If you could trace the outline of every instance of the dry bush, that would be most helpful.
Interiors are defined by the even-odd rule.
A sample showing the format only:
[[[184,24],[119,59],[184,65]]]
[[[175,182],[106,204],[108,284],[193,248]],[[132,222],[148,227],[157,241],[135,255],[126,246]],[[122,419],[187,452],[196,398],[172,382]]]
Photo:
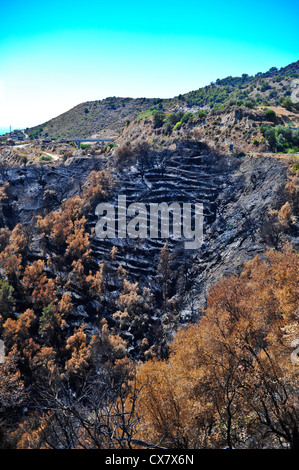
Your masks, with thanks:
[[[280,223],[285,227],[289,227],[291,222],[291,217],[292,211],[289,202],[286,202],[281,208],[279,212],[278,213],[278,218]]]
[[[126,144],[117,148],[116,153],[116,163],[117,167],[121,169],[125,166],[134,163],[135,159],[135,154],[132,145],[129,143]]]

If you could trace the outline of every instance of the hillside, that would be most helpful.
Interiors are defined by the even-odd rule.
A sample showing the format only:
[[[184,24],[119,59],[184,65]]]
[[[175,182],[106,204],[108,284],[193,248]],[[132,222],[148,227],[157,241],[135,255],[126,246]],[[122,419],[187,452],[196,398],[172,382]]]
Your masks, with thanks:
[[[278,106],[282,104],[287,107],[291,107],[290,98],[293,94],[299,74],[299,61],[278,70],[275,66],[265,73],[260,72],[254,76],[244,74],[240,77],[228,77],[224,79],[218,79],[213,83],[197,90],[168,99],[128,98],[111,97],[103,100],[93,101],[80,104],[72,109],[49,121],[25,130],[32,139],[39,138],[48,138],[52,139],[61,138],[89,137],[95,135],[101,138],[114,138],[128,122],[150,114],[155,110],[162,110],[169,112],[181,109],[197,112],[203,109],[208,111],[234,105],[252,108],[259,106]]]
[[[73,138],[77,137],[82,138],[94,135],[104,138],[111,138],[116,136],[127,121],[131,121],[140,113],[156,106],[161,100],[157,99],[137,98],[139,99],[110,97],[103,100],[87,102],[80,104],[69,111],[45,123],[26,130],[31,138],[48,138],[52,139],[61,138]]]
[[[169,148],[177,142],[186,139],[197,141],[207,144],[211,148],[218,152],[229,153],[265,153],[278,151],[284,153],[298,153],[299,149],[298,132],[295,128],[299,125],[299,111],[290,112],[281,107],[258,108],[254,109],[236,106],[231,106],[223,109],[214,110],[208,114],[204,114],[200,117],[189,112],[180,111],[172,113],[159,112],[157,121],[156,115],[130,123],[114,142],[118,145],[130,144],[134,145],[139,141],[146,141],[157,148]],[[288,142],[285,138],[283,146],[277,145],[277,137],[270,136],[273,131],[289,134],[288,139],[294,136],[294,143]],[[288,131],[289,125],[295,125],[294,130]]]
[[[43,138],[19,142],[3,137],[0,141],[0,336],[3,346],[0,364],[0,448],[23,449],[155,449],[260,448],[299,448],[298,377],[298,329],[299,222],[299,114],[296,103],[285,100],[283,85],[289,88],[297,63],[280,71],[283,82],[274,79],[274,69],[263,75],[262,80],[282,88],[269,104],[234,102],[233,94],[259,83],[260,77],[245,77],[210,85],[205,92],[201,90],[170,100],[139,100],[116,98],[80,105],[43,126]],[[91,135],[96,134],[96,126],[105,123],[100,135],[112,138],[121,123],[123,127],[114,140],[103,146],[96,142],[79,146],[65,139],[49,140],[49,127],[58,134],[78,132],[93,121]],[[216,103],[216,96],[230,83],[235,83],[229,102]],[[151,208],[160,204],[157,219],[151,219]],[[196,219],[196,204],[202,206],[203,216]]]

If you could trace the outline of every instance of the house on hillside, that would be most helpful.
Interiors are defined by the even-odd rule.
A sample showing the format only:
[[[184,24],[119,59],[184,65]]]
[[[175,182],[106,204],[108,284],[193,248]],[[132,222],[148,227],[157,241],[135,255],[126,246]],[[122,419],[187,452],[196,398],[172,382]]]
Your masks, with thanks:
[[[24,134],[11,134],[10,139],[14,140],[15,141],[24,141]]]

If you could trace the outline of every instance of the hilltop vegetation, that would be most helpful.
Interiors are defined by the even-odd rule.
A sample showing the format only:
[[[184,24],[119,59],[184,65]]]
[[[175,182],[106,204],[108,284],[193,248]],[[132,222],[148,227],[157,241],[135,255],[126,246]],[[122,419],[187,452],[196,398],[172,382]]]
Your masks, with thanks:
[[[255,76],[251,76],[244,74],[240,77],[228,77],[222,80],[218,79],[208,86],[181,96],[181,100],[185,101],[187,105],[209,106],[211,108],[221,108],[221,105],[230,104],[243,105],[250,108],[261,105],[266,106],[276,106],[284,103],[291,94],[291,81],[295,79],[299,78],[299,63],[297,62],[279,70],[274,66],[267,73],[258,72]]]
[[[250,76],[244,73],[241,77],[228,77],[214,82],[204,87],[170,99],[126,98],[111,97],[103,100],[93,101],[80,104],[69,111],[47,122],[26,130],[31,139],[42,138],[48,138],[52,139],[61,138],[87,137],[95,134],[101,137],[110,138],[115,136],[131,121],[137,119],[137,121],[151,115],[156,111],[172,112],[181,110],[194,112],[201,109],[206,111],[222,109],[227,106],[243,106],[251,109],[260,106],[284,106],[288,109],[299,107],[291,101],[293,81],[299,78],[299,61],[280,69],[273,67],[266,73],[259,72],[254,76]]]

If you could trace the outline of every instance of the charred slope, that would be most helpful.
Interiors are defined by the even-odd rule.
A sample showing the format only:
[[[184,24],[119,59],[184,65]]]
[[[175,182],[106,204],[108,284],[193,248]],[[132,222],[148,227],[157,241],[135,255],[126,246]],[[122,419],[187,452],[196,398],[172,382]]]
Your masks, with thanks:
[[[165,151],[154,155],[147,167],[141,170],[136,164],[117,173],[118,186],[112,202],[117,207],[117,195],[126,195],[127,206],[133,202],[142,202],[149,209],[149,204],[165,202],[169,204],[174,202],[178,204],[199,202],[203,204],[204,214],[204,242],[199,250],[185,250],[183,240],[168,239],[168,247],[173,256],[172,273],[175,286],[173,290],[174,295],[180,295],[180,306],[184,317],[191,318],[204,303],[209,288],[220,276],[232,274],[239,270],[245,261],[264,251],[267,241],[264,235],[268,213],[273,209],[280,209],[286,200],[285,186],[287,182],[287,166],[284,162],[271,158],[237,158],[233,156],[211,154],[204,144],[189,142],[180,142],[175,151]],[[161,249],[167,239],[109,239],[101,240],[93,238],[93,247],[95,258],[99,261],[104,259],[115,266],[122,264],[134,281],[138,281],[142,285],[155,285],[159,280],[157,269]],[[112,246],[116,246],[118,250],[114,260],[110,261],[110,253]],[[90,227],[94,228],[97,221],[97,216],[90,217]],[[180,277],[179,285],[185,285],[181,292],[177,283]]]
[[[36,167],[25,167],[6,169],[2,174],[2,182],[9,181],[8,200],[2,204],[2,224],[12,229],[17,222],[24,222],[30,224],[34,216],[58,209],[63,200],[79,193],[92,170],[110,169],[117,184],[109,202],[117,206],[118,195],[126,195],[127,206],[133,202],[142,202],[148,209],[150,203],[202,203],[204,214],[204,244],[197,250],[185,250],[184,240],[168,239],[168,249],[172,256],[168,282],[168,295],[175,300],[181,321],[195,319],[204,303],[209,289],[219,278],[239,271],[245,261],[264,251],[268,239],[264,236],[269,211],[281,208],[287,198],[285,187],[288,179],[286,162],[268,157],[239,157],[213,154],[202,143],[185,141],[176,144],[176,150],[152,151],[144,164],[137,162],[120,170],[116,168],[113,153],[109,159],[95,158],[71,158],[63,165]],[[105,261],[108,269],[115,270],[122,265],[131,281],[139,283],[140,287],[150,287],[151,291],[161,293],[161,273],[158,269],[160,253],[167,239],[123,239],[119,238],[100,240],[93,234],[91,245],[95,266]],[[92,327],[93,306],[75,292],[77,310]],[[38,258],[43,253],[34,235],[30,258]],[[88,216],[88,229],[91,234],[99,218],[91,212]],[[298,236],[295,222],[288,236]],[[117,246],[117,251],[112,260],[111,248]],[[119,293],[119,285],[111,286],[111,290]]]

